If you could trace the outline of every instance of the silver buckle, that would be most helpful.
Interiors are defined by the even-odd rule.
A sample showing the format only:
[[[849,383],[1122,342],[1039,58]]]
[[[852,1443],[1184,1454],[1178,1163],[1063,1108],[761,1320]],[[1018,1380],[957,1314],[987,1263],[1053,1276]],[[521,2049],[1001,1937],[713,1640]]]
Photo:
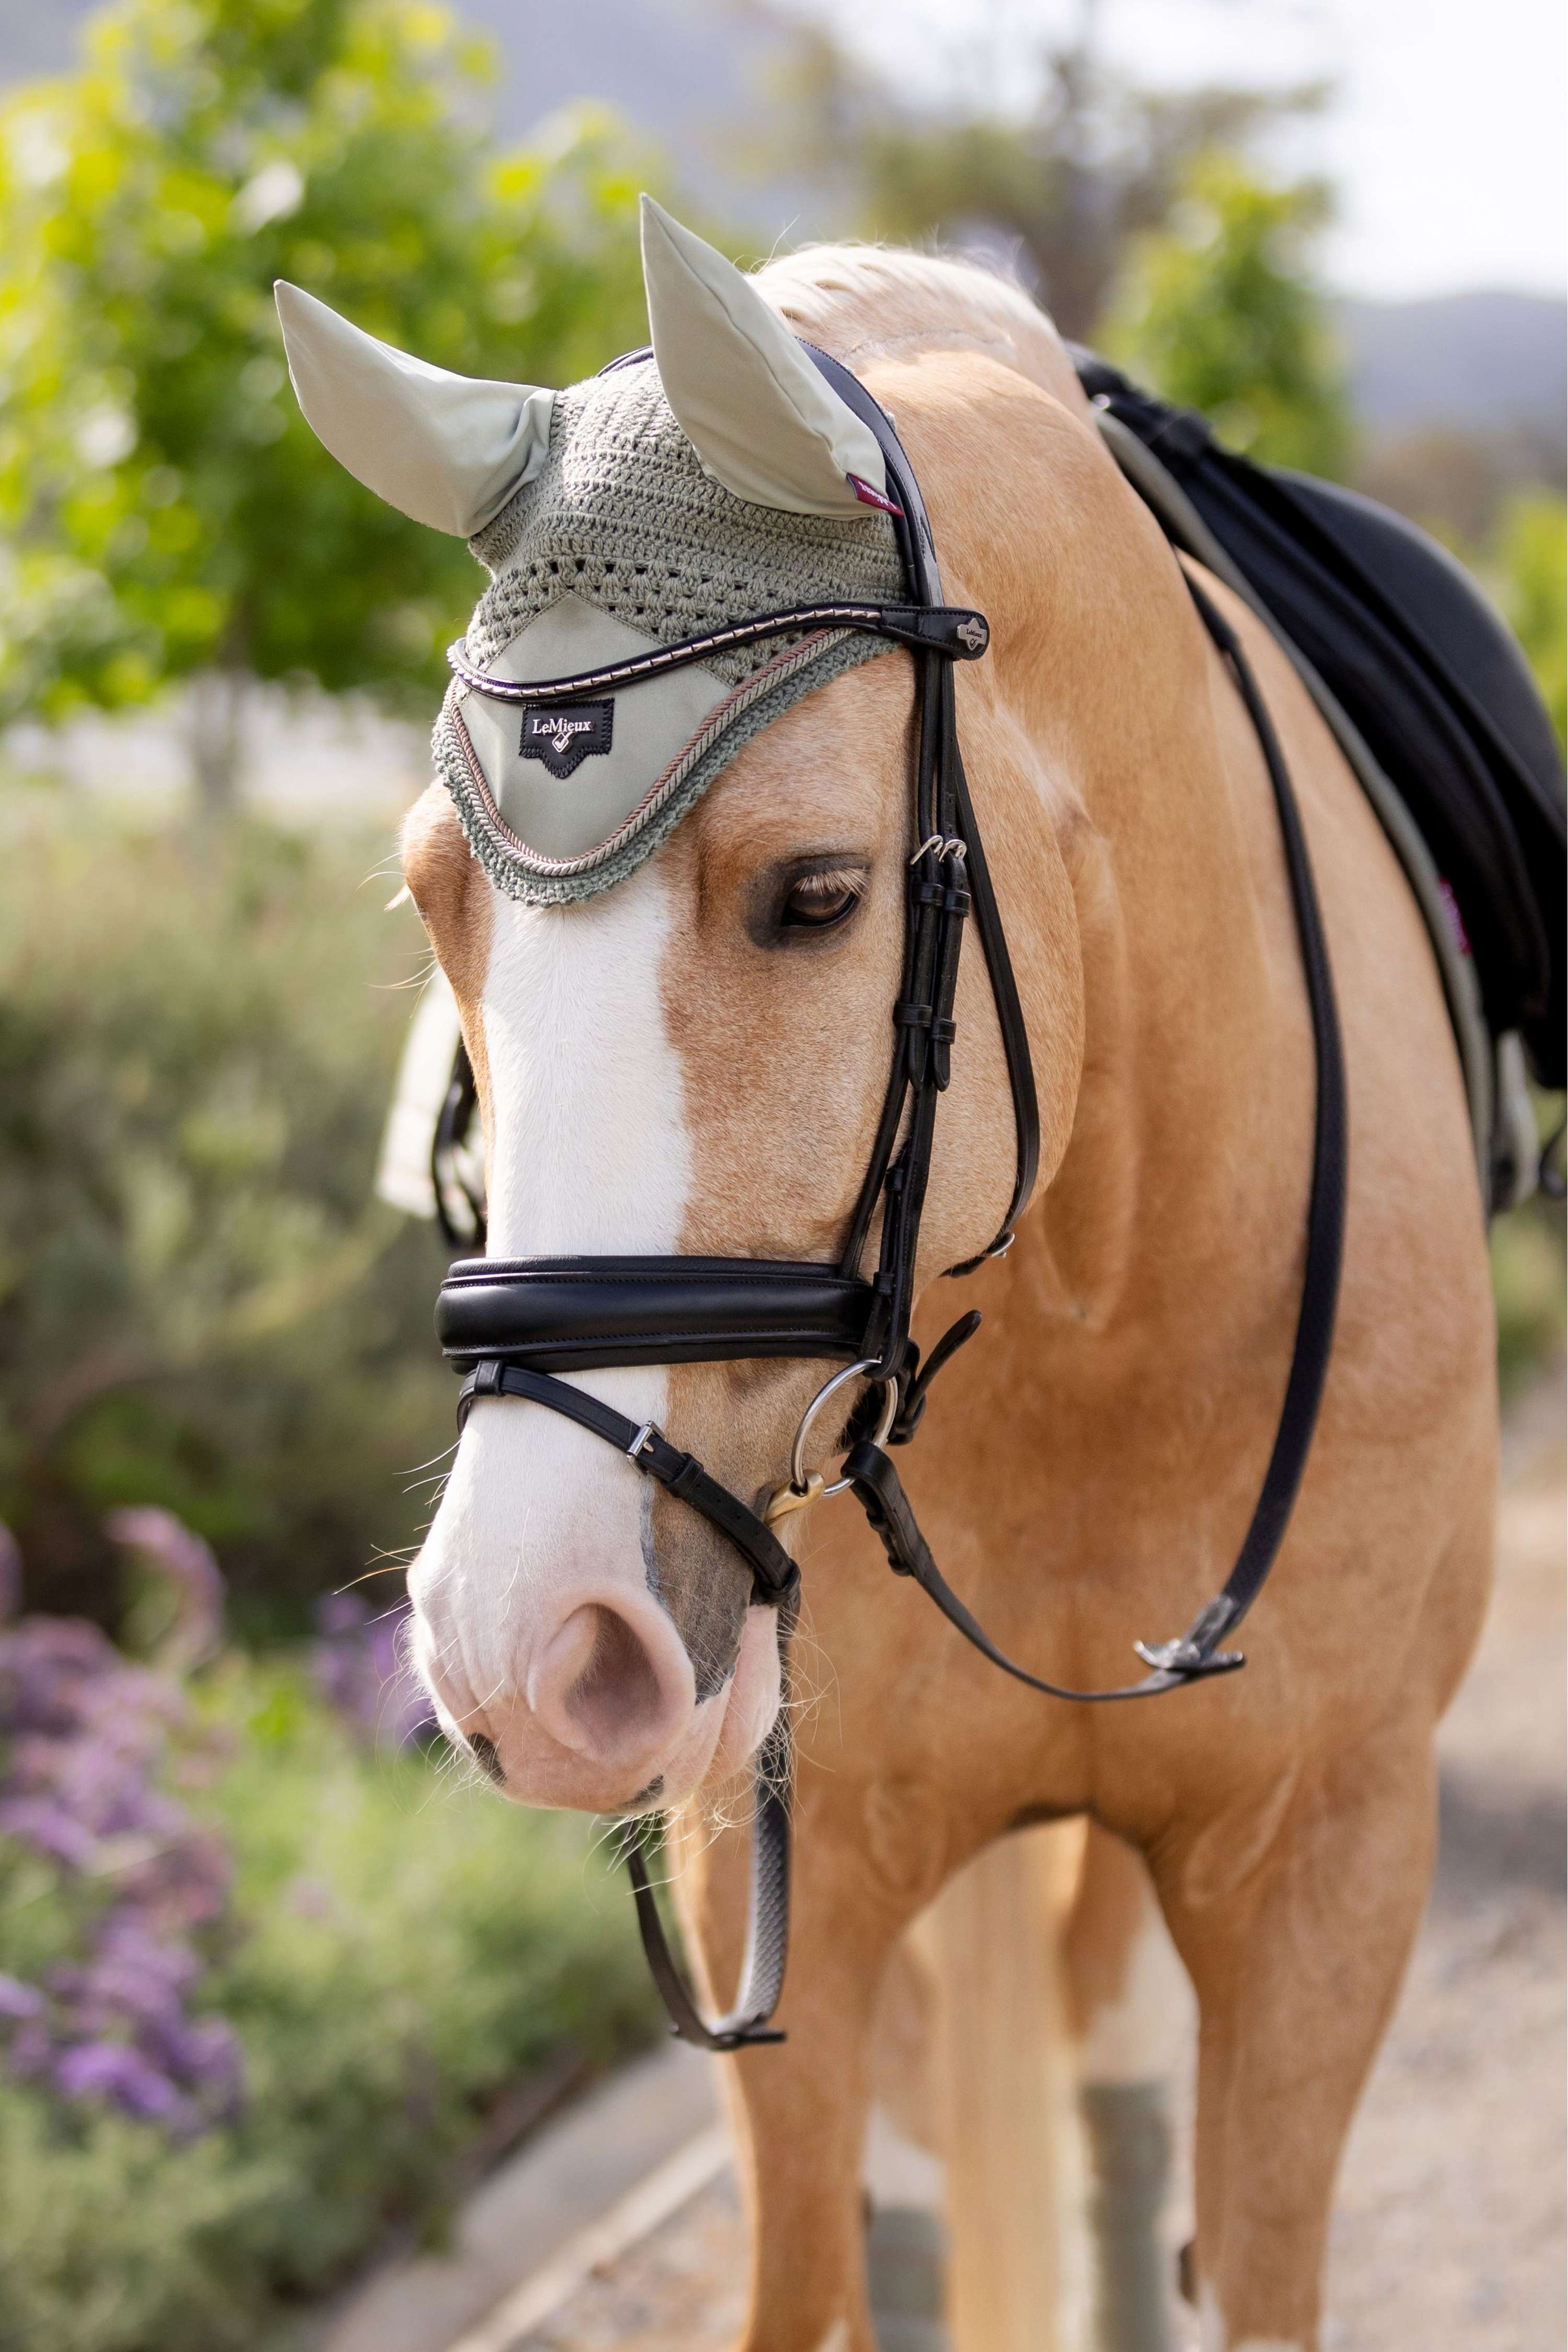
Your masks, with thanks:
[[[629,1445],[625,1449],[627,1458],[640,1467],[638,1457],[658,1432],[656,1424],[649,1421],[641,1425]]]

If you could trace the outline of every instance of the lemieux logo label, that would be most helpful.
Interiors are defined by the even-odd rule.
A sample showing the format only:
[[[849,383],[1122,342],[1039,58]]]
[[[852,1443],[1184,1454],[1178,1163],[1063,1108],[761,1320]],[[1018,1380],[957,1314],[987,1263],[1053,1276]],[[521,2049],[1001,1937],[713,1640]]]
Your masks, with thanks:
[[[585,758],[609,752],[613,738],[614,699],[565,705],[555,709],[529,709],[523,715],[520,750],[523,757],[540,760],[555,778],[569,778]]]

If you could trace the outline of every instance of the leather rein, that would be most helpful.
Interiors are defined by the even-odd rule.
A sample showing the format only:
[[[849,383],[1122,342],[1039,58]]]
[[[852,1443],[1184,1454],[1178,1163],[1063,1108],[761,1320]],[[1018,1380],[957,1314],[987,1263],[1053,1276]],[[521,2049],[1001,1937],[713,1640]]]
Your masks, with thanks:
[[[783,1671],[799,1607],[799,1571],[773,1529],[798,1507],[844,1490],[859,1499],[896,1574],[911,1577],[963,1635],[1007,1675],[1050,1696],[1092,1704],[1154,1696],[1242,1666],[1242,1654],[1220,1646],[1256,1600],[1281,1544],[1307,1461],[1332,1343],[1343,1235],[1347,1150],[1342,1053],[1326,945],[1300,816],[1276,732],[1235,632],[1189,579],[1197,613],[1232,674],[1258,739],[1277,805],[1311,1017],[1316,1059],[1315,1134],[1301,1302],[1281,1417],[1253,1517],[1229,1578],[1179,1638],[1133,1645],[1149,1671],[1126,1685],[1084,1692],[1043,1680],[1003,1654],[942,1577],[887,1450],[914,1437],[935,1375],[980,1325],[977,1312],[960,1317],[921,1363],[910,1333],[917,1253],[939,1099],[950,1082],[955,988],[963,924],[973,918],[996,1006],[1013,1100],[1016,1148],[1012,1198],[1000,1232],[981,1255],[947,1270],[957,1276],[1007,1251],[1038,1172],[1038,1115],[1026,1024],[963,765],[955,725],[953,664],[984,656],[990,635],[983,615],[942,604],[931,532],[913,471],[883,410],[842,365],[807,343],[810,358],[881,445],[910,602],[897,607],[826,603],[767,615],[612,668],[526,685],[488,678],[454,647],[453,668],[473,690],[513,703],[560,703],[701,660],[720,648],[823,626],[852,626],[903,643],[914,653],[919,718],[902,970],[893,1011],[891,1066],[868,1164],[837,1265],[668,1256],[457,1260],[440,1291],[436,1321],[445,1354],[463,1375],[458,1429],[477,1400],[509,1397],[556,1411],[600,1438],[716,1527],[745,1562],[756,1602],[777,1610]],[[755,1511],[647,1423],[641,1427],[559,1374],[619,1365],[734,1360],[771,1357],[841,1360],[801,1421],[788,1479]],[[630,1824],[626,1852],[646,1954],[678,2035],[722,2052],[784,2039],[769,2023],[782,1991],[788,1940],[792,1749],[786,1698],[755,1760],[750,1919],[737,2000],[726,2016],[706,2022],[669,1950],[649,1874],[647,1816]],[[849,1448],[833,1485],[805,1469],[806,1433],[820,1406],[856,1382],[860,1399],[839,1441]],[[452,1195],[451,1153],[472,1108],[472,1081],[462,1055],[435,1145],[437,1201]],[[875,1274],[861,1272],[879,1204],[883,1213]]]

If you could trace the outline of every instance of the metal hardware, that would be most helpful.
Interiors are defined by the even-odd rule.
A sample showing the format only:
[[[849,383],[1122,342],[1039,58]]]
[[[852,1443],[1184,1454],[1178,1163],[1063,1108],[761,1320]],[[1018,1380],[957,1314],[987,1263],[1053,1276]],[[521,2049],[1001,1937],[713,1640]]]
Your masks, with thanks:
[[[821,1498],[826,1490],[826,1482],[822,1473],[813,1473],[804,1488],[798,1490],[787,1481],[772,1491],[762,1513],[763,1524],[770,1527]]]
[[[949,858],[958,861],[966,856],[966,845],[962,838],[931,835],[917,849],[908,862],[912,868],[927,852],[934,852],[939,861]]]
[[[626,1449],[627,1458],[637,1465],[639,1455],[652,1438],[658,1433],[656,1424],[649,1421],[641,1425],[633,1440]]]
[[[808,1404],[799,1424],[792,1448],[790,1478],[772,1492],[761,1516],[768,1526],[813,1502],[847,1491],[850,1482],[846,1479],[826,1483],[821,1473],[807,1474],[805,1467],[805,1447],[810,1427],[821,1407],[835,1392],[854,1380],[868,1377],[879,1378],[886,1396],[874,1443],[881,1446],[891,1429],[898,1409],[898,1382],[876,1373],[876,1360],[863,1360],[832,1375]]]

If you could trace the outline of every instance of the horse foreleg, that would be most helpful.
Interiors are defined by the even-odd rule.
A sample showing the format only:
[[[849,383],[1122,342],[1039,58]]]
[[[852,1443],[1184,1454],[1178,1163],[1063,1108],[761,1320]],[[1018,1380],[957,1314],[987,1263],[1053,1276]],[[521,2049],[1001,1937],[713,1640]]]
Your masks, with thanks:
[[[947,2168],[946,2203],[950,2247],[946,2304],[952,2352],[1056,2352],[1061,2335],[1065,2126],[1070,2120],[1071,2073],[1061,2011],[1058,1958],[1063,1924],[1078,1882],[1082,1823],[1068,1822],[1014,1833],[991,1844],[963,1867],[910,1932],[933,1985],[931,2025],[935,2134]]]
[[[722,2059],[751,2239],[751,2306],[738,2352],[878,2352],[865,2284],[865,2223],[861,2170],[870,2091],[870,2025],[883,1964],[906,1916],[868,1872],[855,1842],[815,1822],[811,1790],[800,1807],[788,1979],[776,2021],[787,2041]],[[677,1890],[682,1920],[707,1991],[720,2007],[734,1986],[743,1937],[747,1861],[745,1836],[728,1831],[710,1842],[689,1829]]]
[[[1173,2264],[1162,2226],[1172,2182],[1173,2091],[1189,2059],[1194,2022],[1192,1989],[1165,1927],[1146,1867],[1132,1848],[1091,1822],[1075,1903],[1066,1930],[1063,1953],[1070,2025],[1077,2043],[1079,2097],[1087,2166],[1094,2352],[1168,2352],[1173,2341]]]
[[[1394,1726],[1352,1753],[1308,1765],[1286,1800],[1263,1802],[1249,1823],[1239,1807],[1212,1821],[1187,1844],[1152,1858],[1166,1915],[1197,1990],[1200,2012],[1195,2263],[1204,2352],[1317,2352],[1325,2239],[1334,2173],[1354,2106],[1396,1995],[1428,1885],[1435,1830],[1434,1773],[1426,1726]]]

